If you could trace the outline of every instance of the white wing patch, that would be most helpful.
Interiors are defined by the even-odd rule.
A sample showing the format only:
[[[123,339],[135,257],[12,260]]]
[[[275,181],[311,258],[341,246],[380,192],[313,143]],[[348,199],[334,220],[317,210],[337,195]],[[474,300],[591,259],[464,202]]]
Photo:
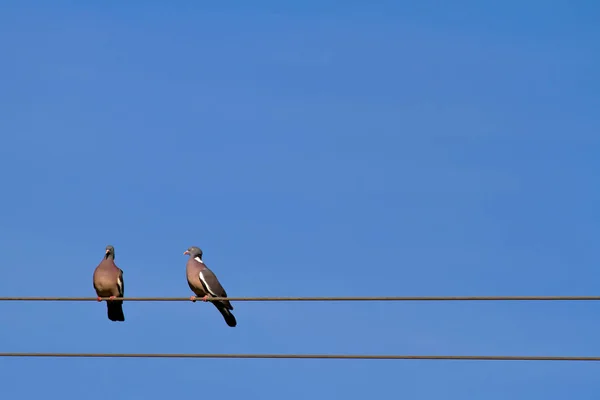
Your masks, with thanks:
[[[119,289],[119,293],[123,293],[123,284],[121,278],[119,277],[121,276],[117,277],[117,284]]]
[[[202,260],[201,261],[200,257],[195,257],[194,259],[198,262],[204,264]]]
[[[211,288],[204,277],[202,272],[200,272],[199,275],[199,277],[202,282],[211,295],[215,297],[219,297]]]

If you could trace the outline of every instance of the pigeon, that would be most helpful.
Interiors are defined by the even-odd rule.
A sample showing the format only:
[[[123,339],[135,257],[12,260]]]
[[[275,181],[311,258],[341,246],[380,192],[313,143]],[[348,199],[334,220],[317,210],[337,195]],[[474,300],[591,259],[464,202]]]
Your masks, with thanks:
[[[115,251],[112,245],[106,246],[104,259],[100,263],[95,270],[93,276],[93,284],[98,296],[99,303],[102,297],[110,297],[107,301],[107,312],[109,320],[114,321],[125,321],[122,305],[123,300],[112,300],[116,297],[124,297],[124,286],[123,271],[114,263]]]
[[[190,288],[198,297],[202,297],[202,301],[206,301],[210,297],[228,297],[226,292],[215,275],[206,265],[202,259],[203,252],[200,248],[193,246],[187,249],[183,254],[189,256],[186,266],[187,281]],[[228,326],[233,327],[237,326],[237,321],[231,312],[234,308],[228,300],[221,300],[219,301],[212,301],[212,303],[222,315]],[[194,302],[198,299],[195,295],[189,298]]]

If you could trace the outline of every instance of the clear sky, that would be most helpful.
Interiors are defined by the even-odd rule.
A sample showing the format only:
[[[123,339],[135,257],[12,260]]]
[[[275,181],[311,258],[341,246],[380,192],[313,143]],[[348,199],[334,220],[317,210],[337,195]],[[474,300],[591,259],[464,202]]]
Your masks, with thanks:
[[[208,7],[197,1],[145,2],[4,1],[0,7],[0,208],[0,296],[95,296],[91,276],[108,243],[116,247],[116,263],[125,271],[126,296],[189,296],[183,251],[193,244],[203,248],[206,261],[232,296],[475,295],[600,295],[598,262],[600,137],[600,4],[592,1],[474,1],[290,2],[226,1]],[[390,303],[234,303],[238,326],[230,329],[211,305],[199,303],[124,303],[126,323],[109,322],[104,303],[2,302],[1,307],[0,351],[47,352],[111,352],[600,355],[600,304],[588,302]],[[0,398],[98,399],[361,399],[374,398],[519,400],[598,399],[600,363],[428,361],[1,359]]]

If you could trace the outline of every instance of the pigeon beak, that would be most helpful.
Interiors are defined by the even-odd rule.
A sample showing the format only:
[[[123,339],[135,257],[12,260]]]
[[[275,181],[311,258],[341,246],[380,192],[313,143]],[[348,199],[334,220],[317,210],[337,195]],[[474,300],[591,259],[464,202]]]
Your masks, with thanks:
[[[107,254],[111,251],[109,249],[106,249],[105,254]]]
[[[189,251],[187,250],[182,254],[185,255],[189,255]]]

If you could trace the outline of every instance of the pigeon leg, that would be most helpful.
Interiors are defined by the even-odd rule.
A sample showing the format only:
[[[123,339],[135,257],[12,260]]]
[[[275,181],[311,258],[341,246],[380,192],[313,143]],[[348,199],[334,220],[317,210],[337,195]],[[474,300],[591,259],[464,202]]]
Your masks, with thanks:
[[[190,299],[191,300],[189,301],[196,302],[197,298],[196,296],[191,296]]]
[[[111,296],[110,295],[109,300],[113,300],[117,297],[115,296]]]
[[[208,298],[208,295],[205,295],[202,299],[203,302],[206,302]]]
[[[97,297],[97,301],[100,302],[102,301],[102,298],[101,297]]]

